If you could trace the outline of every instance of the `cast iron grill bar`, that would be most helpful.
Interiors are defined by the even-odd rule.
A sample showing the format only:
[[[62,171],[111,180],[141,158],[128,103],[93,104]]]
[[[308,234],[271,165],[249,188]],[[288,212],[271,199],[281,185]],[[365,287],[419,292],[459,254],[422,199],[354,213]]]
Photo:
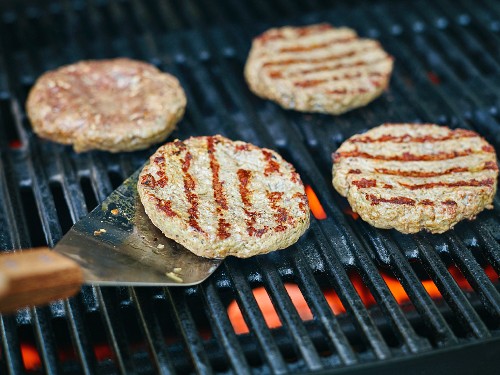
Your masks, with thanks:
[[[1,42],[0,44],[0,100],[7,100],[10,96],[10,91],[8,87],[8,82],[6,65],[4,59],[4,50]]]
[[[38,214],[45,230],[46,241],[53,246],[55,238],[60,238],[61,234],[61,229],[58,222],[50,219],[57,216],[54,203],[40,162],[40,154],[32,142],[28,146],[30,154],[36,157],[28,159],[26,167],[31,181],[31,187],[36,201]],[[29,313],[32,321],[34,330],[36,345],[39,352],[44,369],[47,373],[54,374],[62,372],[60,366],[57,356],[57,350],[55,346],[55,341],[52,333],[50,319],[43,313],[47,308],[31,308]],[[17,114],[15,119],[19,124],[21,120]]]
[[[83,323],[83,318],[79,307],[76,303],[74,298],[64,300],[66,315],[70,329],[72,341],[81,366],[84,374],[89,375],[95,373],[97,368],[97,363],[89,342],[87,336],[86,328]]]
[[[385,247],[388,251],[388,255],[390,259],[391,270],[399,281],[403,286],[411,301],[419,313],[422,315],[424,324],[431,330],[436,333],[437,341],[446,344],[457,344],[458,342],[453,332],[442,315],[439,311],[427,292],[423,287],[418,277],[409,263],[404,257],[394,241],[388,241],[386,233],[381,233],[381,240],[385,243]]]
[[[497,274],[500,274],[500,247],[494,238],[488,230],[482,225],[476,225],[477,237],[481,247],[483,248],[483,252],[490,263],[493,267]]]
[[[461,100],[457,103],[463,108],[457,113],[473,113],[473,108],[485,108],[482,102],[471,88],[466,86],[461,79],[457,77],[455,73],[450,69],[445,69],[446,61],[441,57],[437,55],[433,55],[432,60],[426,53],[424,57],[426,59],[429,65],[436,71],[439,76],[445,77],[450,85],[450,92],[445,95],[457,95],[457,93],[462,94],[459,98]],[[427,50],[432,49],[425,33],[411,35],[417,50],[420,54],[422,50]],[[485,134],[494,140],[495,144],[500,144],[500,135],[492,129],[487,129],[487,134]],[[492,116],[486,113],[484,115],[487,120],[494,124],[497,123]],[[483,135],[486,132],[482,131]]]
[[[305,248],[299,243],[297,243],[298,250],[291,255],[296,270],[300,288],[303,292],[304,297],[314,316],[322,325],[325,330],[329,340],[338,354],[344,365],[351,365],[358,362],[356,355],[352,349],[335,315],[326,300],[308,265],[307,265],[302,257],[305,257]],[[315,241],[319,244],[321,242]]]
[[[399,340],[406,345],[409,351],[414,352],[424,351],[430,349],[429,343],[417,336],[414,330],[402,311],[399,305],[380,274],[378,270],[364,250],[360,249],[354,253],[360,267],[361,274],[365,282],[369,287],[372,294],[385,313],[390,317],[391,323],[394,327]],[[374,234],[372,229],[360,223],[359,227],[364,229],[365,236],[367,235],[374,246],[380,245],[384,246],[384,251],[387,251],[385,244],[380,244],[380,237]]]
[[[2,207],[8,216],[7,222],[10,235],[9,241],[12,248],[17,249],[21,247],[21,241],[25,245],[29,237],[21,237],[15,234],[26,233],[26,221],[22,215],[20,222],[16,221],[14,215],[16,206],[20,208],[19,202],[18,185],[13,183],[16,194],[9,194],[8,188],[11,184],[8,181],[5,172],[13,170],[4,161],[4,154],[0,153],[0,181],[2,188]],[[17,327],[16,320],[14,315],[8,316],[0,315],[0,329],[2,345],[2,354],[3,358],[6,363],[6,367],[9,374],[18,374],[24,372],[24,365],[22,359],[21,348],[17,332]],[[6,157],[8,163],[11,164],[10,157]]]
[[[348,313],[354,315],[356,323],[378,359],[385,359],[391,357],[391,353],[389,348],[383,339],[381,334],[377,327],[368,313],[364,305],[349,279],[347,274],[336,254],[334,249],[331,245],[322,249],[325,263],[328,268],[334,288],[337,292],[342,303]],[[310,230],[314,231],[316,237],[320,239],[320,244],[327,244],[327,237],[319,225],[313,220],[311,224]]]
[[[432,33],[431,37],[436,39],[439,44],[440,49],[448,58],[455,65],[459,64],[461,69],[462,69],[471,77],[467,77],[476,82],[480,83],[483,90],[487,90],[489,96],[495,89],[489,80],[485,79],[476,66],[464,52],[466,47],[465,43],[459,48],[454,40],[445,33]],[[407,23],[409,23],[412,17],[418,15],[428,22],[431,27],[432,28],[436,27],[436,23],[432,18],[431,13],[435,14],[434,12],[430,12],[428,7],[425,11],[421,7],[421,3],[416,2],[415,7],[416,12],[406,19]],[[446,28],[450,28],[449,24]]]
[[[16,321],[14,316],[6,316],[2,315],[0,318],[0,330],[2,338],[2,354],[5,365],[9,374],[12,375],[23,373],[24,369],[19,341],[17,333]]]
[[[57,350],[55,346],[55,340],[51,326],[50,320],[46,313],[47,307],[40,308],[31,308],[30,311],[31,319],[34,324],[34,330],[36,342],[36,346],[40,355],[44,369],[48,374],[57,374],[62,372],[57,356]]]
[[[65,305],[65,314],[68,320],[72,340],[82,367],[82,371],[86,374],[90,374],[95,372],[97,367],[96,359],[87,337],[87,330],[83,322],[83,317],[80,309],[74,297],[64,301]],[[88,212],[83,194],[74,171],[71,167],[68,159],[62,157],[62,146],[57,146],[54,153],[58,175],[62,178],[60,182],[64,193],[65,201],[68,207],[72,222],[74,223]]]
[[[471,331],[477,338],[486,338],[492,336],[483,322],[453,278],[435,251],[421,235],[415,235],[415,240],[419,247],[422,264],[446,301],[462,321]]]
[[[455,35],[460,37],[466,42],[468,51],[471,51],[473,55],[472,58],[476,58],[483,59],[488,66],[487,68],[483,66],[483,71],[487,69],[490,71],[485,72],[481,72],[481,76],[485,76],[490,72],[500,70],[500,64],[494,59],[492,55],[484,53],[484,49],[480,47],[481,40],[473,34],[477,31],[470,28],[471,18],[470,14],[459,13],[454,4],[447,3],[446,5],[442,4],[432,3],[430,7],[439,8],[436,12],[443,13],[443,7],[446,6],[446,12],[450,17],[452,21],[449,26],[454,32]],[[460,27],[469,27],[469,33],[460,32]]]
[[[500,319],[500,294],[486,275],[483,269],[478,263],[469,249],[457,240],[456,235],[452,234],[446,234],[446,242],[451,244],[450,249],[451,254],[456,264],[469,283],[478,293],[482,299],[486,308],[496,319]]]
[[[123,326],[120,321],[118,309],[114,306],[116,305],[110,302],[113,301],[111,288],[99,287],[96,290],[98,299],[100,306],[100,314],[110,346],[112,348],[119,371],[124,374],[133,373],[137,371],[132,360],[132,356],[126,341],[126,337]]]
[[[487,39],[491,40],[490,46],[496,46],[497,54],[496,54],[498,58],[499,51],[498,46],[500,46],[500,37],[496,33],[491,30],[494,20],[494,16],[490,11],[483,9],[482,4],[474,3],[472,9],[469,2],[465,1],[459,1],[460,7],[466,10],[466,15],[471,17],[474,22],[470,22],[469,26],[472,24],[477,25],[486,24],[485,27],[480,28],[476,28],[477,32],[481,33],[483,39]],[[444,0],[445,2],[444,8],[449,8],[453,9],[455,3],[448,0]],[[460,11],[456,10],[457,14]]]
[[[21,247],[20,229],[17,222],[15,215],[16,212],[13,203],[14,197],[9,194],[8,186],[9,181],[6,176],[6,172],[12,170],[7,166],[10,164],[10,160],[5,156],[6,162],[4,162],[4,155],[0,154],[0,197],[1,209],[4,215],[4,220],[3,224],[7,227],[9,231],[6,235],[5,241],[8,242],[9,250],[19,248]],[[22,216],[21,219],[24,223],[24,219]]]
[[[147,342],[148,350],[153,361],[155,372],[163,374],[174,374],[175,371],[165,345],[163,337],[161,337],[161,328],[157,316],[154,312],[149,297],[147,301],[145,301],[140,296],[140,295],[135,288],[130,288],[130,293],[136,309],[141,330]]]
[[[284,327],[289,331],[297,346],[297,349],[301,354],[307,366],[311,370],[318,370],[322,368],[321,360],[311,340],[297,311],[292,302],[290,297],[285,288],[282,280],[275,268],[267,261],[262,259],[258,259],[258,263],[262,271],[264,282],[275,307]]]
[[[415,297],[410,299],[420,313],[425,314],[425,322],[436,334],[439,340],[443,340],[446,342],[452,342],[456,341],[454,335],[442,316],[437,309],[415,274],[411,266],[401,253],[394,241],[383,231],[376,233],[372,227],[363,222],[359,222],[357,228],[361,229],[358,235],[361,239],[363,234],[369,239],[374,247],[379,258],[383,255],[387,258],[382,260],[383,263],[389,265],[392,272],[399,275],[406,280],[405,284],[411,292]],[[407,325],[400,328],[400,340],[404,340],[409,336],[418,341],[412,347],[408,345],[410,350],[426,350],[430,349],[430,344],[417,336],[408,321]],[[371,279],[366,284],[369,286],[385,283],[374,265],[369,272],[372,272]],[[364,264],[370,261],[367,255],[362,252],[357,252],[356,257],[365,257]],[[379,298],[390,299],[395,299],[389,290],[389,294],[380,296]],[[396,314],[393,320],[404,323],[404,320]],[[379,292],[370,288],[375,298]],[[402,329],[410,329],[411,335]],[[373,277],[379,279],[377,283],[373,281]],[[411,277],[414,282],[408,283]],[[398,307],[399,309],[399,305],[394,301]]]
[[[245,374],[250,374],[250,367],[246,359],[243,351],[234,330],[228,317],[226,309],[217,293],[217,288],[212,279],[201,287],[209,312],[208,316],[215,336],[224,350],[226,358],[230,363],[234,373]]]
[[[250,286],[245,279],[234,260],[229,259],[225,261],[224,267],[232,281],[235,288],[238,304],[241,308],[242,314],[251,334],[255,336],[260,346],[260,353],[264,358],[273,372],[277,374],[282,374],[287,372],[287,367],[275,341],[263,317],[262,312],[258,306]]]
[[[184,340],[184,345],[192,360],[194,368],[198,374],[212,374],[213,372],[209,359],[205,350],[194,321],[190,310],[186,302],[182,291],[178,292],[173,289],[164,288],[164,293],[169,303],[175,319],[175,323]]]

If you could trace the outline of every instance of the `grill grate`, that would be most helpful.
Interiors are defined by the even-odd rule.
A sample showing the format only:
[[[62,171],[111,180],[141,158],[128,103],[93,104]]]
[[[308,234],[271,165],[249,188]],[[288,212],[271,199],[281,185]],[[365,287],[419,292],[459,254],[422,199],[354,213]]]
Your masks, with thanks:
[[[250,2],[224,1],[72,1],[60,2],[13,2],[0,8],[0,249],[7,250],[48,244],[52,247],[78,218],[82,217],[145,161],[152,150],[114,155],[98,152],[76,155],[66,147],[42,141],[32,134],[23,106],[34,79],[48,69],[81,59],[127,56],[148,61],[180,78],[189,102],[185,118],[170,139],[218,133],[275,149],[296,166],[305,182],[313,186],[329,217],[325,220],[312,220],[311,229],[291,249],[246,260],[227,259],[214,276],[200,286],[179,289],[84,287],[78,296],[43,307],[20,310],[16,315],[0,316],[0,372],[9,374],[46,372],[51,374],[70,373],[279,373],[335,370],[339,373],[381,371],[447,370],[464,373],[497,369],[500,344],[500,298],[498,278],[500,271],[500,203],[497,195],[494,211],[482,213],[475,222],[458,224],[454,232],[437,235],[424,234],[410,235],[378,230],[344,213],[348,203],[331,188],[331,154],[347,137],[383,122],[417,120],[475,129],[500,150],[499,98],[500,76],[500,6],[490,0],[474,2],[443,0],[406,3],[356,1],[345,4],[279,0]],[[396,59],[390,90],[368,107],[337,117],[291,113],[251,95],[241,75],[252,37],[270,26],[321,21],[355,27],[362,35],[377,38]],[[283,326],[270,330],[252,290],[263,285]],[[315,319],[303,322],[284,284],[297,284]],[[236,335],[226,308],[235,299],[250,333]],[[382,275],[394,275],[411,301],[399,306]],[[334,314],[323,292],[334,290],[346,312]],[[359,275],[375,303],[369,309],[352,275]],[[443,299],[432,299],[421,280],[432,280]],[[472,289],[462,289],[450,271],[450,265],[465,277]],[[492,283],[484,268],[489,266],[495,279]]]

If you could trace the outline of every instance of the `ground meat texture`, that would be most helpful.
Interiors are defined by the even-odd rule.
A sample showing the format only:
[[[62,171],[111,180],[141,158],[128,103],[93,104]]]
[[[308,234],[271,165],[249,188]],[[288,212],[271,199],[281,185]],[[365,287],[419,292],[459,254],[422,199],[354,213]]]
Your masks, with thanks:
[[[328,24],[319,24],[302,27],[286,27],[270,29],[254,39],[245,68],[245,77],[251,90],[258,96],[275,101],[283,107],[300,111],[339,114],[367,104],[379,96],[388,85],[393,66],[393,58],[384,51],[378,41],[359,38],[354,30],[345,27],[335,28]]]
[[[404,233],[413,233],[424,230],[434,233],[442,233],[452,228],[455,224],[464,219],[474,219],[478,213],[485,209],[491,209],[497,186],[498,170],[495,151],[483,138],[473,131],[462,129],[452,130],[444,126],[429,124],[385,124],[360,135],[356,135],[345,141],[333,155],[333,185],[338,192],[347,198],[353,210],[359,214],[362,219],[379,228],[394,228]]]
[[[248,143],[217,136],[193,137],[183,141],[178,140],[164,145],[157,150],[139,176],[138,189],[141,201],[149,218],[166,236],[180,243],[195,254],[209,258],[223,258],[229,255],[244,258],[285,248],[296,242],[309,226],[309,209],[303,185],[299,175],[292,166],[273,150],[259,148]]]
[[[97,60],[83,61],[47,72],[39,78],[30,92],[26,103],[27,113],[34,130],[40,137],[64,144],[72,144],[77,152],[95,149],[114,152],[139,150],[164,140],[173,130],[176,124],[183,116],[186,104],[186,97],[177,79],[149,64],[124,58],[107,60]]]

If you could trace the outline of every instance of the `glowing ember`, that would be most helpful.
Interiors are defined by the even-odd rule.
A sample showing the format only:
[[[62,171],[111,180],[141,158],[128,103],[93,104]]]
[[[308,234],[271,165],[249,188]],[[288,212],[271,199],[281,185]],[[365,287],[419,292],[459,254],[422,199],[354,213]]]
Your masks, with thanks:
[[[253,290],[254,296],[269,328],[276,328],[281,326],[281,322],[264,287],[260,287]],[[298,286],[294,284],[286,283],[285,287],[301,319],[305,321],[313,319],[313,316]],[[397,303],[401,305],[410,302],[410,298],[399,281],[394,277],[382,271],[381,275],[394,297]],[[356,273],[351,273],[349,277],[357,293],[365,306],[370,307],[376,305],[376,301],[370,291],[368,287],[364,284],[360,275]],[[236,302],[232,301],[227,310],[229,318],[234,329],[237,334],[244,334],[249,332],[249,329],[245,322],[242,314]],[[324,289],[323,294],[333,313],[337,315],[346,313],[346,310],[341,301],[338,295],[334,289]],[[472,291],[472,288],[460,271],[454,266],[450,266],[448,270],[462,290],[467,291]],[[442,296],[433,280],[421,280],[422,285],[432,299],[441,299]],[[489,264],[484,270],[489,279],[493,281],[499,281],[499,276]]]
[[[12,149],[18,149],[22,147],[22,142],[20,140],[16,139],[15,140],[11,140],[9,143],[9,147]]]
[[[113,354],[110,346],[106,344],[102,343],[104,344],[95,344],[93,348],[95,356],[98,361],[102,361],[104,360],[113,358]]]
[[[439,85],[441,82],[440,78],[435,72],[429,71],[427,73],[427,77],[431,83],[435,85]]]
[[[355,220],[357,220],[359,218],[359,214],[358,214],[351,209],[351,207],[348,207],[343,210],[344,213],[350,216]]]
[[[37,370],[41,368],[41,360],[38,352],[35,346],[31,344],[26,344],[22,343],[21,346],[21,354],[24,366],[26,370],[31,371]]]
[[[306,185],[305,188],[306,194],[308,198],[310,208],[313,215],[317,220],[323,220],[327,218],[326,212],[324,210],[316,194],[310,185]]]
[[[263,314],[266,324],[270,328],[280,327],[282,324],[267,292],[264,287],[258,287],[253,290],[254,296],[260,309]],[[286,283],[285,288],[300,316],[303,321],[312,320],[313,316],[298,286],[290,283]],[[237,334],[244,334],[249,332],[249,329],[244,320],[243,316],[239,307],[235,301],[232,301],[227,310],[229,318],[234,329]]]

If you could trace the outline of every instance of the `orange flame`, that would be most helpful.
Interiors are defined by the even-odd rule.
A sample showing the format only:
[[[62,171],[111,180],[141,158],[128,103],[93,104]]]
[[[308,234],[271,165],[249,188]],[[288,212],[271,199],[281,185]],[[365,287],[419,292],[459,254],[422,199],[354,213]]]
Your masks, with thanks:
[[[266,291],[262,286],[253,290],[254,295],[268,327],[273,328],[280,327],[282,324]],[[301,319],[305,321],[313,319],[311,311],[297,285],[288,282],[285,287]],[[380,273],[394,297],[397,303],[401,305],[410,302],[410,299],[401,283],[394,277],[384,272]],[[360,275],[356,273],[352,273],[349,277],[357,293],[366,307],[370,307],[376,305],[376,300],[370,292],[369,288],[364,284]],[[249,329],[245,322],[242,314],[236,301],[232,301],[227,310],[230,321],[234,329],[237,334],[244,334],[249,332]],[[338,315],[347,312],[341,301],[338,295],[334,289],[330,288],[322,291],[326,300],[334,314]],[[472,290],[470,285],[456,266],[450,266],[448,270],[462,290]],[[431,298],[441,300],[442,296],[433,280],[422,280],[421,283]],[[499,277],[491,265],[487,265],[484,270],[491,281],[498,281]]]
[[[359,218],[359,214],[353,211],[351,207],[346,207],[343,211],[344,213],[350,216],[355,220],[357,220]]]
[[[26,370],[33,371],[37,370],[41,368],[41,359],[39,354],[35,346],[31,344],[23,343],[21,345],[21,354],[24,366]]]
[[[265,288],[263,287],[259,287],[252,290],[260,310],[263,314],[266,324],[270,328],[276,328],[281,326],[282,324],[277,313]],[[285,288],[299,314],[302,320],[312,320],[313,316],[298,286],[291,283],[285,283]],[[235,300],[233,300],[228,307],[227,312],[232,325],[237,334],[244,334],[249,332],[249,329],[244,319],[240,309]]]
[[[324,210],[316,194],[310,185],[306,185],[305,188],[306,194],[308,198],[309,204],[309,206],[314,217],[318,220],[323,220],[327,218],[326,212]]]
[[[108,344],[102,343],[100,344],[95,344],[93,347],[94,352],[95,356],[98,361],[101,361],[113,358],[113,354],[111,348]]]
[[[441,83],[441,79],[440,78],[436,73],[432,71],[428,71],[427,73],[427,77],[430,82],[435,85],[439,85]]]

